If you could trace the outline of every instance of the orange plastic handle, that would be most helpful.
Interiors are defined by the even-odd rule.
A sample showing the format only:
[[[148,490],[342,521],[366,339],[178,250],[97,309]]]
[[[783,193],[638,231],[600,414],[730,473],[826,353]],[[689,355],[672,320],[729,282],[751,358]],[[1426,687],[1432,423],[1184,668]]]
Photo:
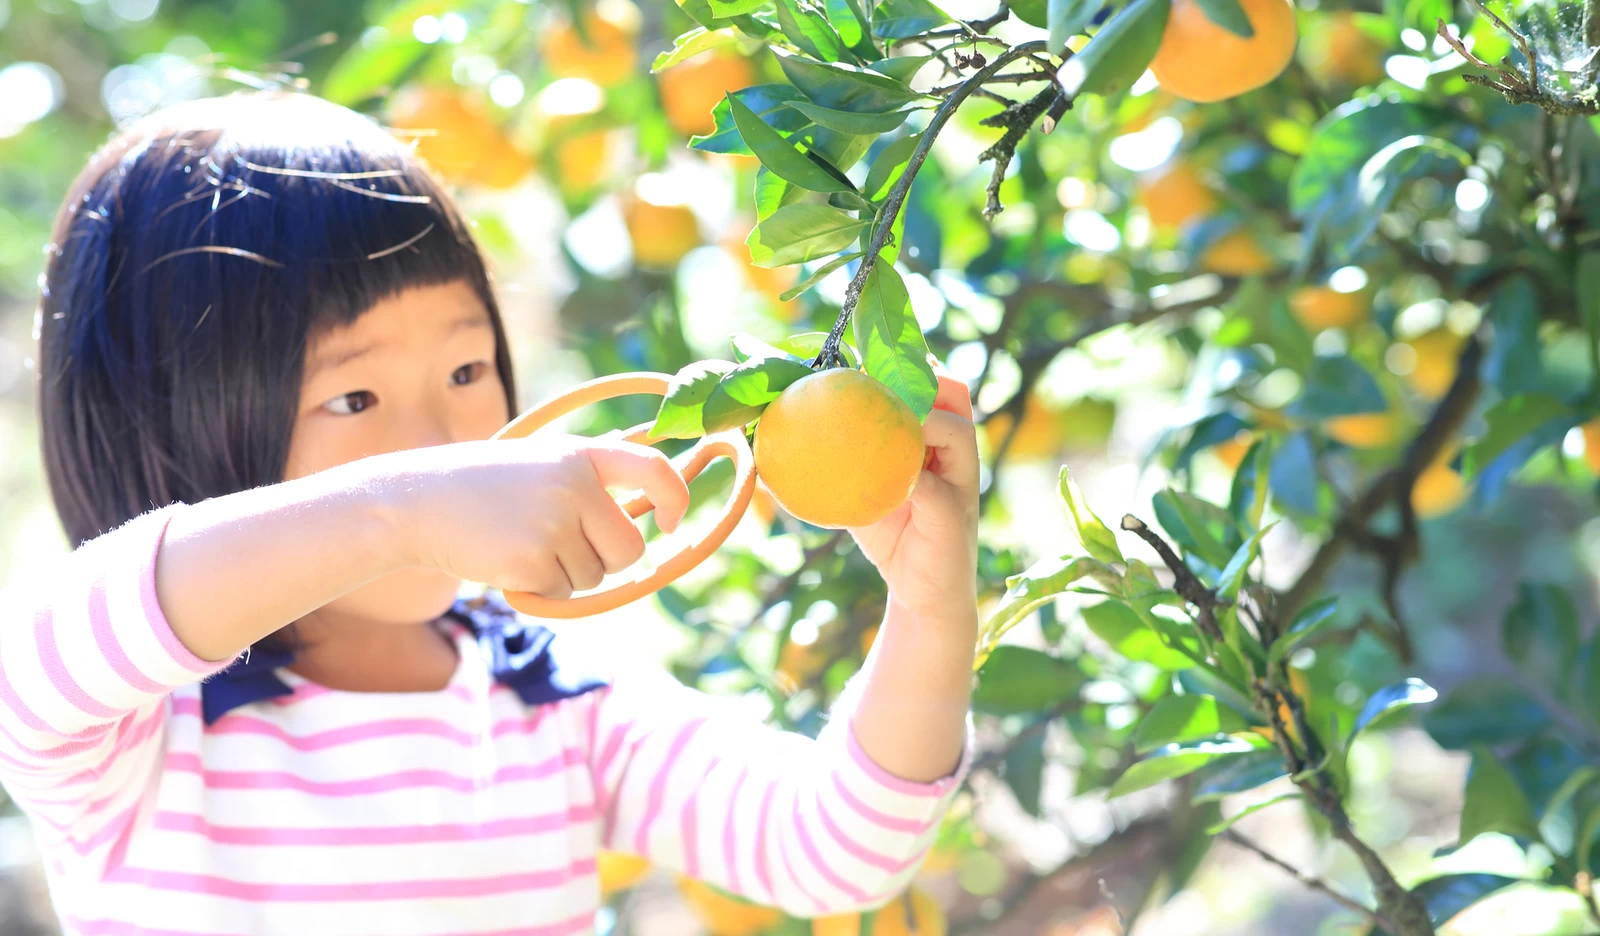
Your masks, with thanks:
[[[527,592],[504,592],[507,603],[522,613],[548,619],[570,619],[584,617],[615,609],[661,589],[698,565],[722,545],[740,520],[752,499],[756,477],[753,456],[740,427],[705,435],[693,448],[674,459],[672,465],[687,483],[697,477],[711,461],[719,457],[729,457],[735,468],[734,490],[710,530],[649,572],[596,592],[564,599],[554,599]],[[615,375],[591,380],[526,411],[496,433],[494,439],[524,438],[556,419],[588,405],[616,397],[638,394],[666,395],[672,378],[665,374],[642,372]],[[637,518],[654,508],[642,491],[620,504],[630,517]],[[628,429],[622,436],[628,442],[647,442],[650,423]]]

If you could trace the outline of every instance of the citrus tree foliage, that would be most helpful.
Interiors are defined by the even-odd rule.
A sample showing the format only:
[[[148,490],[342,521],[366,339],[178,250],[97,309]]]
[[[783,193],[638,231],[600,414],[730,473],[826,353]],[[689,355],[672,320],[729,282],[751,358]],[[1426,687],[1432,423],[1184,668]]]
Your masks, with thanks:
[[[1553,934],[1600,929],[1591,878],[1600,867],[1600,671],[1588,577],[1503,554],[1500,641],[1423,639],[1450,627],[1450,611],[1407,603],[1407,584],[1443,575],[1463,553],[1450,534],[1535,486],[1588,513],[1600,457],[1600,140],[1592,123],[1592,14],[1580,5],[1530,4],[1489,14],[1470,0],[1301,4],[1287,38],[1254,0],[1034,0],[944,8],[931,0],[684,0],[668,3],[427,0],[367,6],[257,1],[229,20],[204,3],[167,2],[139,21],[117,22],[111,5],[17,4],[0,42],[9,59],[51,66],[59,108],[0,139],[5,289],[25,298],[52,210],[82,155],[111,125],[153,105],[109,70],[137,66],[170,95],[196,90],[157,71],[186,55],[209,90],[240,82],[306,88],[381,118],[466,193],[483,243],[505,257],[520,246],[495,192],[544,185],[575,220],[563,244],[575,281],[559,313],[564,336],[594,374],[650,369],[679,375],[667,401],[617,400],[595,411],[596,430],[649,422],[669,450],[705,432],[751,424],[785,386],[819,366],[861,366],[924,417],[934,401],[936,361],[972,387],[985,446],[983,634],[974,700],[982,739],[974,776],[1044,822],[1077,800],[1128,802],[1133,818],[1056,869],[1007,866],[966,798],[941,832],[933,860],[973,896],[948,901],[955,932],[1110,904],[1121,926],[1184,887],[1218,840],[1265,854],[1234,822],[1259,811],[1301,815],[1360,871],[1341,884],[1303,876],[1373,934],[1427,935],[1482,899],[1514,890],[1570,909]],[[881,583],[844,534],[809,527],[756,500],[766,546],[724,548],[711,575],[691,577],[655,599],[689,639],[674,672],[709,691],[765,696],[782,728],[813,733],[868,651],[885,602]],[[1399,726],[1420,726],[1437,746],[1469,761],[1453,851],[1488,833],[1506,837],[1526,858],[1519,874],[1441,871],[1372,840],[1351,753]],[[1134,386],[1095,387],[1091,378],[1136,353],[1164,362],[1150,381],[1182,405],[1139,452],[1155,496],[1093,504],[1063,468],[1055,500],[1015,504],[998,495],[1009,473],[1098,455],[1133,412]],[[710,349],[698,339],[688,269],[710,248],[743,283],[738,332]],[[682,893],[718,933],[804,933],[812,926],[688,882]],[[815,924],[817,933],[937,931],[943,918],[920,889],[880,913]],[[1162,41],[1174,23],[1205,23],[1253,51],[1172,65]],[[732,226],[714,232],[676,171],[687,164],[737,180]],[[629,234],[623,263],[591,263],[574,232],[612,211]],[[1059,510],[1077,535],[1039,554],[1016,545],[1019,515]],[[606,856],[611,905],[627,920],[630,884],[649,870]],[[1281,71],[1253,91],[1256,56],[1291,49]],[[709,470],[694,491],[710,502],[729,475]],[[51,64],[51,36],[80,50]]]

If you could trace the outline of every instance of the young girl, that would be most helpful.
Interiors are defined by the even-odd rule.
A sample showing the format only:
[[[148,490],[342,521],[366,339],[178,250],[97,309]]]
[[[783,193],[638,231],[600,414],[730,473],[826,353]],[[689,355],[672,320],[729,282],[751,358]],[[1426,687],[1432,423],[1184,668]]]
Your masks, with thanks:
[[[975,632],[976,455],[972,423],[943,411],[929,417],[925,436],[939,456],[905,508],[854,537],[888,582],[890,600],[876,648],[818,740],[771,731],[654,671],[618,659],[576,660],[493,598],[455,602],[462,580],[562,597],[638,560],[643,541],[606,487],[645,489],[669,531],[685,513],[689,493],[661,453],[625,443],[558,436],[487,442],[515,410],[507,347],[484,265],[448,195],[404,147],[361,116],[305,96],[247,95],[176,106],[121,134],[93,158],[64,206],[50,250],[40,309],[40,409],[50,490],[77,552],[32,598],[7,606],[0,636],[0,768],[6,788],[35,821],[58,911],[69,934],[565,934],[590,932],[598,902],[596,850],[618,849],[802,916],[877,906],[906,887],[961,776]]]

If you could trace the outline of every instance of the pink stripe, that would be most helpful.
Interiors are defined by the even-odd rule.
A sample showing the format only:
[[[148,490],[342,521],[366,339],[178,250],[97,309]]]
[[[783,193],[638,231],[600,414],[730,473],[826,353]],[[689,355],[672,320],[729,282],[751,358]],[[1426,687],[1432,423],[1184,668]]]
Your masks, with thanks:
[[[62,733],[49,725],[33,711],[15,690],[4,671],[4,659],[0,657],[0,704],[4,704],[24,726],[34,731],[72,740],[76,740],[101,737],[112,727],[108,724],[94,725],[74,733]]]
[[[705,769],[695,784],[692,792],[686,797],[681,817],[681,832],[685,856],[685,873],[692,878],[701,878],[698,848],[698,823],[697,806],[701,790],[714,767],[720,763],[720,758],[713,757],[708,762]]]
[[[116,675],[134,689],[147,694],[156,695],[169,691],[170,687],[151,679],[138,669],[126,652],[113,629],[104,582],[98,579],[91,584],[88,595],[88,614],[91,632],[106,661]]]
[[[180,641],[172,630],[159,604],[155,581],[156,562],[172,514],[169,510],[161,520],[149,558],[140,571],[140,602],[144,617],[159,643],[176,664],[198,675],[210,674],[224,668],[231,660],[208,662],[197,657]]]
[[[855,796],[844,783],[841,777],[837,773],[833,775],[835,789],[843,800],[860,816],[886,830],[916,835],[925,830],[932,822],[922,822],[894,817],[877,810]]]
[[[109,719],[119,716],[120,712],[93,699],[82,689],[67,670],[56,646],[51,613],[42,608],[35,616],[35,639],[38,646],[40,663],[53,687],[65,700],[84,713],[93,717]]]
[[[616,821],[617,797],[612,796],[607,777],[611,763],[623,744],[627,728],[627,724],[619,724],[612,729],[598,765],[593,770],[592,775],[595,783],[594,796],[597,806],[605,817],[601,832],[602,840],[610,845]]]
[[[133,804],[105,823],[101,828],[88,838],[81,840],[69,838],[68,843],[74,852],[81,857],[89,854],[101,847],[117,839],[132,823],[140,804],[137,797]]]
[[[790,849],[782,846],[780,841],[779,855],[784,868],[800,893],[814,904],[819,914],[826,913],[829,907],[806,888],[790,862]]]
[[[632,723],[619,723],[613,727],[608,737],[596,768],[596,775],[601,783],[605,783],[613,760],[618,754],[624,742],[627,731]]]
[[[465,842],[535,835],[564,830],[575,824],[593,821],[593,807],[574,807],[563,812],[466,824],[447,824],[362,827],[322,827],[290,828],[215,826],[208,823],[204,816],[166,811],[156,813],[154,825],[157,830],[199,835],[218,845],[267,846],[359,846]]]
[[[301,752],[319,751],[365,741],[408,736],[422,736],[439,738],[469,748],[482,739],[441,720],[420,718],[379,720],[354,724],[306,735],[293,735],[277,724],[245,715],[230,714],[218,720],[206,730],[212,736],[252,736],[270,738]]]
[[[83,740],[68,741],[55,747],[38,749],[27,746],[7,734],[6,739],[17,753],[33,760],[20,760],[0,753],[0,759],[24,770],[37,771],[43,766],[40,762],[49,763],[94,749],[103,745],[103,738],[91,738]]]
[[[799,798],[797,796],[793,811],[793,824],[798,835],[802,850],[813,866],[828,884],[852,898],[856,903],[868,903],[871,895],[838,876],[824,859],[811,836],[806,823],[801,814]]]
[[[309,683],[301,683],[293,686],[294,691],[292,695],[275,697],[269,700],[274,706],[285,707],[326,695],[332,694],[334,690],[329,689],[321,685]]]
[[[915,859],[907,861],[897,861],[885,855],[871,850],[852,839],[838,824],[823,805],[819,794],[815,801],[818,815],[823,826],[838,845],[851,856],[871,866],[891,874],[898,874],[914,863]]]
[[[68,922],[76,936],[208,936],[204,933],[163,929],[150,929],[131,922],[116,920],[87,920],[74,916],[68,916]],[[558,923],[479,934],[475,936],[577,936],[591,931],[594,925],[594,914],[589,912]]]
[[[930,783],[919,783],[903,779],[889,773],[880,766],[862,749],[854,734],[853,729],[846,725],[846,747],[853,762],[874,781],[895,792],[907,795],[922,797],[937,797],[943,795],[954,782],[954,776]]]
[[[674,766],[692,736],[705,722],[704,717],[684,724],[669,747],[663,763],[653,774],[647,796],[646,808],[635,835],[635,854],[648,855],[648,833],[651,826],[659,816],[664,804],[667,784],[670,780]]]
[[[139,886],[155,890],[199,894],[254,902],[312,902],[401,901],[477,897],[561,888],[573,880],[595,873],[595,860],[589,858],[576,861],[566,868],[548,871],[454,879],[427,879],[403,881],[315,883],[262,883],[237,881],[210,875],[134,868],[122,868],[105,875],[106,882]]]
[[[164,767],[167,772],[200,774],[207,789],[293,790],[328,797],[358,796],[403,789],[434,788],[463,792],[479,791],[496,784],[540,779],[554,775],[568,767],[583,764],[581,753],[575,749],[567,749],[562,754],[539,763],[508,766],[482,777],[462,776],[437,770],[422,769],[403,771],[352,780],[327,782],[313,781],[290,773],[270,771],[213,771],[204,769],[197,754],[168,754]]]
[[[776,787],[776,781],[769,781],[761,801],[755,846],[755,870],[758,881],[773,901],[777,903],[777,897],[768,866],[766,840],[772,803]]]
[[[723,855],[729,881],[730,890],[736,893],[742,892],[738,869],[736,833],[736,824],[735,820],[739,794],[748,776],[748,765],[741,765],[739,774],[730,793],[728,812],[723,831]]]

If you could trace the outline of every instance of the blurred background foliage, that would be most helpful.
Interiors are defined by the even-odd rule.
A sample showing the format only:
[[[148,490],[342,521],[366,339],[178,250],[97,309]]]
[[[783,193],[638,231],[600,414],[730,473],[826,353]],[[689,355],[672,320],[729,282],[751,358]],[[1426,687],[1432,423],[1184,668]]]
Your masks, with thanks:
[[[1595,652],[1600,396],[1600,140],[1590,119],[1514,105],[1462,79],[1472,68],[1435,27],[1493,63],[1514,47],[1467,2],[1299,0],[1295,60],[1266,88],[1214,104],[1189,104],[1143,77],[1122,95],[1086,95],[1022,138],[996,192],[1005,211],[988,220],[992,118],[1041,86],[1000,83],[969,99],[939,136],[906,201],[896,263],[929,349],[975,392],[985,455],[981,566],[985,611],[1014,619],[979,680],[977,765],[913,891],[874,918],[809,924],[608,855],[600,932],[749,934],[951,932],[1065,936],[1368,933],[1372,881],[1323,812],[1299,799],[1273,742],[1273,714],[1175,649],[1196,638],[1189,615],[1160,624],[1048,577],[1099,536],[1061,502],[1057,469],[1070,463],[1084,506],[1113,522],[1130,512],[1165,533],[1208,587],[1262,526],[1238,607],[1270,619],[1277,600],[1306,610],[1271,671],[1304,707],[1291,749],[1317,734],[1339,758],[1312,766],[1334,784],[1356,834],[1425,902],[1444,933],[1549,936],[1600,932],[1591,886],[1600,827],[1600,653]],[[757,168],[719,104],[725,92],[787,83],[773,46],[796,46],[769,4],[703,0],[418,0],[362,4],[282,0],[0,0],[0,582],[27,577],[67,549],[44,496],[32,407],[31,316],[50,220],[84,159],[115,128],[169,102],[256,86],[309,90],[368,113],[407,138],[457,188],[496,269],[528,403],[591,376],[729,357],[735,333],[773,342],[832,324],[856,264],[834,268],[796,298],[782,298],[822,266],[759,268],[744,241],[759,216]],[[813,733],[870,645],[885,593],[846,536],[804,526],[762,496],[719,555],[654,600],[565,630],[607,652],[628,646],[708,691],[741,696],[778,726]],[[881,40],[874,54],[988,53],[1035,39],[1076,4],[979,0],[857,2],[927,23]],[[0,823],[0,931],[52,933],[24,820]],[[1578,7],[1533,3],[1502,11],[1532,38],[1549,80],[1580,80],[1590,58]],[[925,110],[893,129],[839,135],[828,155],[859,187],[878,158],[926,124]],[[653,404],[632,398],[586,413],[574,427],[590,432],[648,420]],[[1175,579],[1145,540],[1119,535],[1127,578]],[[933,60],[898,77],[944,94],[975,69]],[[670,62],[675,39],[709,22],[705,51]],[[1003,44],[972,42],[943,15],[976,21]],[[1257,855],[1261,850],[1326,883],[1312,890]],[[790,109],[754,108],[782,133],[801,132]],[[802,8],[834,23],[858,5],[831,0]],[[715,501],[729,474],[709,470],[696,497]],[[712,19],[716,6],[748,8],[732,26]],[[1258,805],[1227,834],[1215,827]]]

